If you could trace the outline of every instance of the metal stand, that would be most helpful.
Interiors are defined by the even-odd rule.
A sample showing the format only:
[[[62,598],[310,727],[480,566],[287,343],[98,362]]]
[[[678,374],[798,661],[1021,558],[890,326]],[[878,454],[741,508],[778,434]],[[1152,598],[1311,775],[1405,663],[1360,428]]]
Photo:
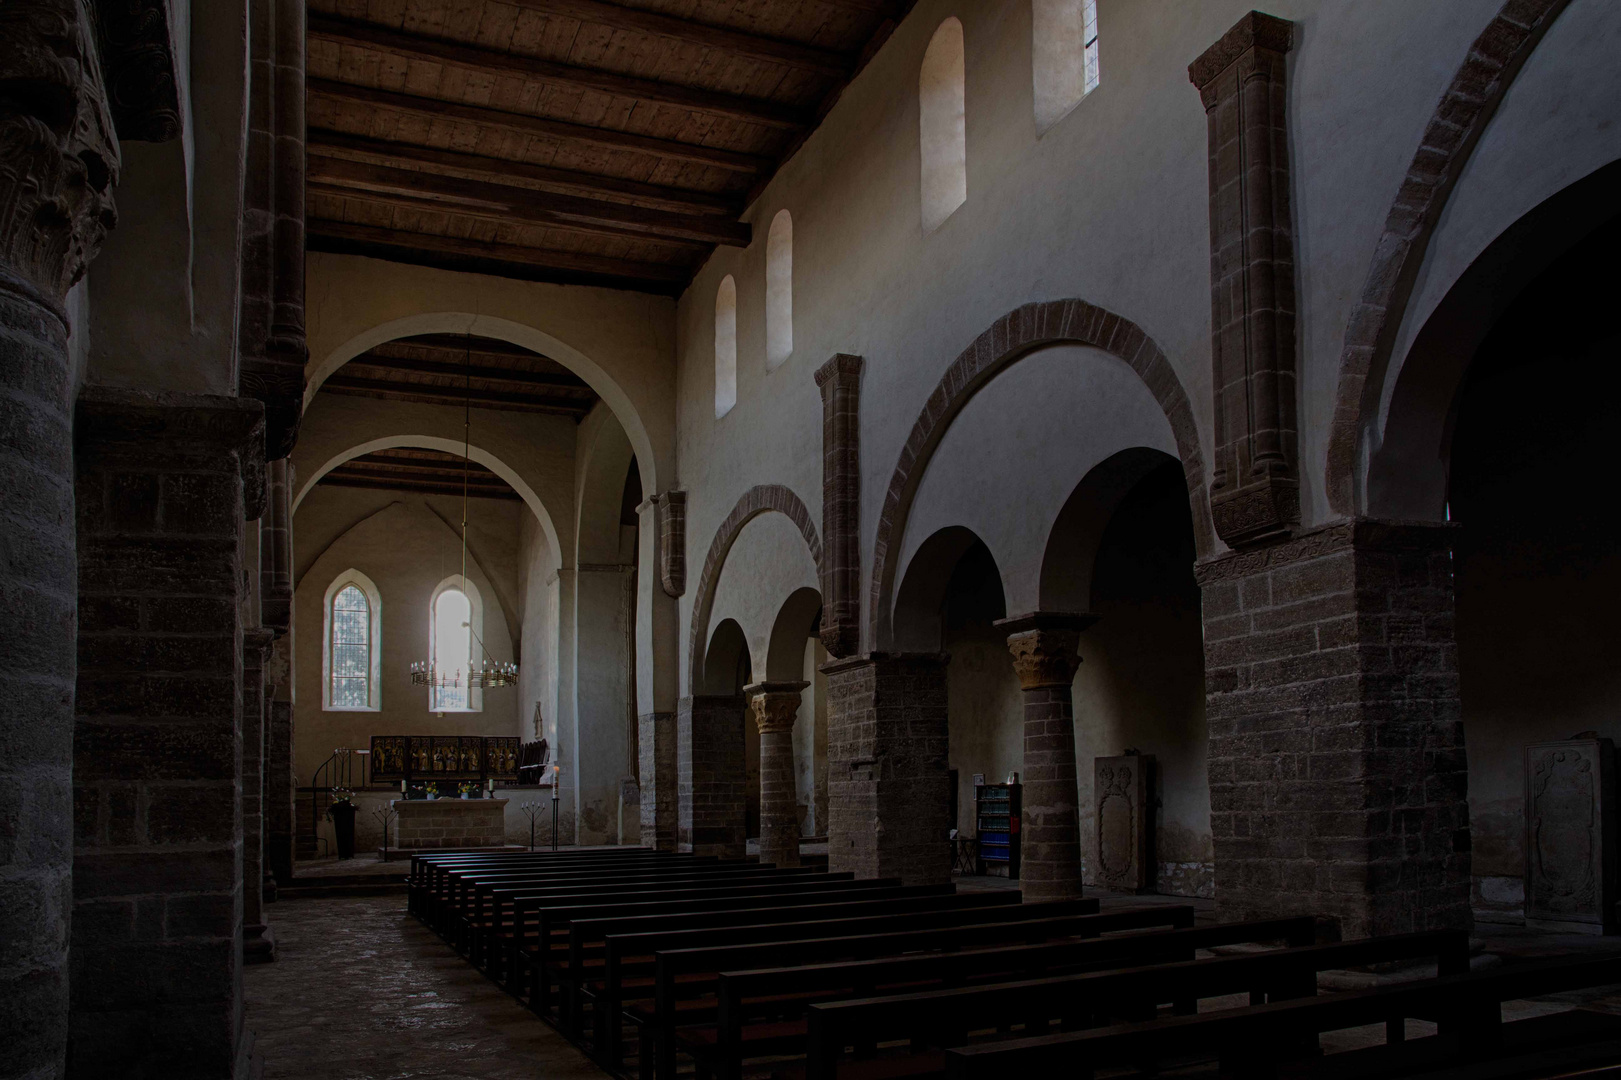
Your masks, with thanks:
[[[531,823],[529,848],[532,852],[535,847],[535,835],[537,819],[540,815],[540,803],[533,801],[522,804],[521,809],[528,817]]]
[[[553,794],[551,799],[552,805],[552,851],[558,850],[558,797],[554,786]]]

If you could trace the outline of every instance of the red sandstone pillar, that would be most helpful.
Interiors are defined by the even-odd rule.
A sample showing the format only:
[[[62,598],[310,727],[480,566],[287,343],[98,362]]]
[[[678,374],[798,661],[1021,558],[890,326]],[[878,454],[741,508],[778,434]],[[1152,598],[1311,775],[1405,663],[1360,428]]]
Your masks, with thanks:
[[[1022,890],[1029,900],[1067,899],[1081,896],[1083,877],[1078,818],[1078,795],[1071,682],[1081,661],[1078,654],[1079,634],[1097,618],[1081,613],[1036,612],[997,622],[1006,632],[1023,693],[1024,735],[1023,745]]]
[[[677,833],[678,850],[724,858],[741,858],[746,852],[745,819],[746,783],[744,732],[746,703],[742,695],[700,695],[681,699],[676,717],[678,802]]]
[[[760,735],[761,817],[760,860],[782,866],[799,866],[799,832],[792,733],[803,690],[810,684],[802,681],[764,682],[745,687]]]

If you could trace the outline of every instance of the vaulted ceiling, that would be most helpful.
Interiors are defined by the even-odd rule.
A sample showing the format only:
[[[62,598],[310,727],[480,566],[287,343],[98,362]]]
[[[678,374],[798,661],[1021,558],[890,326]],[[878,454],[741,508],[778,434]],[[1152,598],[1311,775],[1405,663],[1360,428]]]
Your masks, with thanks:
[[[850,79],[889,35],[912,0],[310,0],[308,76],[308,247],[527,279],[604,285],[677,296],[716,245],[748,245],[751,228],[737,217],[821,120]]]

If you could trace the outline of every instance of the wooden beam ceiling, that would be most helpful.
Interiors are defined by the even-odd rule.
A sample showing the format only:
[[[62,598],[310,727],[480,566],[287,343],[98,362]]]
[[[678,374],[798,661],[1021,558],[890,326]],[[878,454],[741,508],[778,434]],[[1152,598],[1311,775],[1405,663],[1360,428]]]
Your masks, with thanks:
[[[751,0],[750,5],[705,7],[692,17],[647,9],[644,0],[309,0],[309,249],[342,252],[471,272],[678,295],[715,245],[748,246],[752,230],[737,218],[820,122],[846,85],[909,11],[914,0]]]
[[[518,221],[572,230],[701,246],[718,244],[745,247],[751,239],[750,225],[722,217],[686,215],[610,202],[542,192],[527,188],[384,165],[313,155],[309,159],[307,174],[310,185],[327,185],[341,189],[341,195],[386,201],[389,196],[407,196],[414,207],[419,200],[438,201],[436,209],[503,222]]]
[[[678,295],[692,274],[687,266],[626,260],[589,254],[458,238],[422,232],[411,232],[312,217],[305,223],[310,250],[398,257],[405,261],[457,269],[465,268],[449,260],[480,261],[539,271],[541,280],[568,280],[650,292],[661,295]]]
[[[429,119],[456,119],[468,123],[557,141],[578,143],[638,153],[675,162],[688,162],[736,172],[755,174],[770,170],[775,163],[769,158],[701,145],[639,135],[614,129],[567,122],[487,107],[453,103],[390,90],[358,86],[322,78],[308,78],[307,91],[363,105],[384,108]]]
[[[809,112],[774,102],[565,64],[391,30],[385,27],[311,13],[307,29],[311,37],[430,63],[449,64],[475,71],[493,71],[550,84],[597,91],[785,129],[802,129],[813,125],[814,118]]]
[[[416,494],[433,494],[462,497],[464,490],[469,497],[516,500],[522,497],[498,474],[475,462],[467,461],[458,455],[424,450],[401,448],[375,452],[352,459],[336,467],[321,477],[317,485],[399,491]]]
[[[578,404],[564,403],[554,396],[473,390],[465,391],[459,388],[389,379],[370,379],[339,373],[328,377],[322,384],[322,391],[358,393],[362,396],[372,395],[429,404],[448,405],[459,407],[469,404],[474,408],[513,411],[536,412],[577,417],[589,411],[594,402]]]

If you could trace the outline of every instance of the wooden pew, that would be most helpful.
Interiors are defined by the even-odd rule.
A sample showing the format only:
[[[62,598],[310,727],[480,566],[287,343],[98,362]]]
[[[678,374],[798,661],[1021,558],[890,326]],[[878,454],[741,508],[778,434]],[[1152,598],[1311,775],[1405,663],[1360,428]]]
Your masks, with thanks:
[[[1220,1057],[1227,1075],[1263,1078],[1275,1075],[1280,1062],[1297,1056],[1300,1036],[1381,1023],[1391,1032],[1402,1031],[1408,1017],[1439,1019],[1441,1033],[1388,1052],[1369,1075],[1390,1076],[1407,1062],[1463,1064],[1490,1058],[1506,1043],[1501,1002],[1621,983],[1621,956],[1585,961],[1553,960],[1309,998],[1285,1000],[1236,1009],[958,1048],[946,1052],[946,1074],[949,1080],[974,1080],[993,1075],[1062,1075],[1090,1080],[1096,1068],[1201,1052]]]
[[[641,865],[662,865],[691,860],[672,860],[669,855],[661,853],[638,853],[616,857],[592,856],[551,857],[543,860],[522,860],[512,857],[498,860],[450,858],[414,860],[412,890],[424,903],[412,908],[422,918],[432,918],[428,906],[441,895],[455,874],[481,871],[494,873],[502,870],[513,871],[527,868],[555,872],[568,868],[584,870]]]
[[[1026,1037],[1044,1033],[1054,1020],[1068,1029],[1094,1025],[1102,1019],[1155,1017],[1159,1005],[1170,1002],[1184,1014],[1195,1012],[1198,999],[1248,992],[1251,1003],[1316,995],[1319,971],[1434,957],[1442,975],[1462,974],[1468,971],[1469,942],[1463,931],[1433,931],[1322,945],[1298,944],[1300,922],[1309,936],[1311,920],[1273,920],[1200,929],[1210,944],[1232,944],[1283,937],[1291,946],[1265,952],[956,987],[817,1004],[809,1007],[805,1075],[808,1080],[837,1080],[845,1047],[872,1047],[884,1041],[909,1040],[912,1059],[898,1060],[903,1055],[855,1064],[846,1072],[863,1077],[944,1075],[944,1048],[967,1044],[969,1032],[991,1028],[1004,1031],[1023,1023]],[[723,1017],[718,1076],[740,1076],[740,1012]],[[888,976],[898,982],[915,981],[922,972],[902,961]],[[723,976],[722,1012],[738,989],[736,976]],[[921,1061],[914,1058],[923,1050],[934,1051]],[[969,979],[980,971],[956,976]]]
[[[855,879],[849,872],[841,872],[805,882],[803,888],[785,890],[726,890],[717,895],[697,898],[660,895],[630,902],[588,902],[583,904],[543,907],[536,912],[537,940],[543,927],[552,941],[545,958],[554,963],[566,958],[567,936],[576,919],[611,919],[621,917],[643,917],[656,921],[684,914],[744,909],[763,910],[834,900],[877,899],[921,894],[912,890],[953,891],[950,885],[903,887],[898,879]],[[516,958],[507,970],[509,991],[521,998],[532,979],[529,968],[541,954],[536,942],[520,950],[515,938],[509,933],[504,944]]]
[[[879,900],[828,898],[775,909],[737,909],[688,917],[674,916],[578,920],[571,926],[567,978],[573,1011],[570,1031],[582,1035],[580,1005],[593,1005],[593,1045],[599,1057],[618,1069],[622,1055],[623,1015],[627,990],[632,998],[650,999],[657,952],[661,949],[848,936],[856,932],[885,933],[1095,912],[1096,902],[1080,901],[1048,905],[1020,905],[1020,894],[1013,892],[954,893],[948,885],[912,887],[945,890],[934,894]],[[601,964],[593,969],[585,965],[583,943],[601,941]]]
[[[525,963],[531,974],[531,1008],[544,1014],[550,1003],[550,990],[545,966],[539,962],[549,948],[560,945],[566,950],[568,918],[591,915],[604,904],[714,899],[808,893],[822,886],[817,883],[829,880],[841,881],[847,886],[857,885],[848,872],[829,874],[824,872],[809,879],[753,882],[742,884],[688,883],[678,888],[650,886],[641,891],[573,892],[562,891],[540,896],[521,896],[515,899],[515,946],[518,950],[518,962]],[[527,931],[530,917],[534,919],[535,929],[532,935]]]
[[[662,868],[617,874],[574,875],[565,880],[584,889],[598,885],[619,887],[635,883],[726,882],[746,883],[757,880],[807,880],[825,876],[825,870],[812,867],[779,868],[771,864],[742,863],[683,869]],[[532,894],[535,888],[564,880],[555,876],[550,878],[531,878],[492,882],[470,879],[463,883],[460,901],[454,906],[464,934],[481,938],[490,933],[497,934],[505,924],[507,912],[513,908],[513,898],[521,894]],[[468,955],[477,961],[476,951]]]
[[[639,1069],[644,1077],[654,1073],[661,1080],[675,1076],[679,1027],[714,1030],[717,1007],[712,998],[720,972],[768,967],[789,968],[836,961],[864,960],[924,951],[965,953],[975,949],[1036,944],[1126,930],[1192,926],[1193,908],[1178,905],[1096,914],[1095,899],[1051,902],[1072,905],[1073,914],[1049,915],[1047,904],[1024,904],[994,910],[999,920],[920,930],[684,948],[661,948],[656,951],[652,1002],[628,1004],[623,1014],[638,1027]],[[805,1003],[817,999],[812,991],[801,995]]]
[[[419,914],[415,898],[428,887],[432,868],[469,857],[463,853],[455,854],[415,855],[411,857],[407,874],[408,894],[408,910],[415,914]],[[673,853],[653,852],[643,848],[628,847],[621,849],[588,849],[584,852],[571,850],[547,854],[541,857],[553,862],[611,857],[647,857],[670,858]],[[521,865],[520,859],[532,859],[537,853],[500,853],[495,855],[475,856],[486,865],[498,865],[502,863]]]

